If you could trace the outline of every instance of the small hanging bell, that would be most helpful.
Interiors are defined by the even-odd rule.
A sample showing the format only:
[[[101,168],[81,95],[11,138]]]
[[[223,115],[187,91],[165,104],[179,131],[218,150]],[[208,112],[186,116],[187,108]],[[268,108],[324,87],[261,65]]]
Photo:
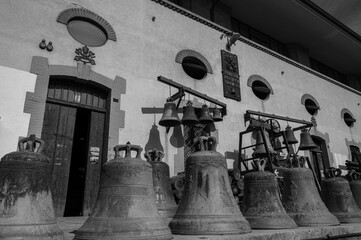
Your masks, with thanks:
[[[307,130],[308,129],[302,129],[301,132],[300,137],[300,141],[299,150],[311,150],[317,148],[317,145],[314,143],[310,134]]]
[[[168,102],[164,104],[164,109],[162,117],[159,122],[159,125],[166,127],[173,127],[178,126],[182,123],[181,122],[178,116],[176,108],[176,104],[172,102]]]
[[[194,125],[198,123],[199,123],[198,117],[197,116],[195,112],[195,108],[192,106],[192,102],[190,101],[188,101],[187,104],[187,106],[183,108],[183,117],[181,121],[183,125],[193,126]]]
[[[257,131],[256,141],[256,145],[255,150],[252,155],[253,157],[258,158],[263,157],[267,157],[266,144],[269,152],[269,153],[273,154],[277,154],[276,153],[271,144],[269,139],[268,134],[265,130],[261,130],[261,131]],[[265,139],[265,143],[263,142],[262,133],[260,132],[263,131]]]
[[[213,114],[212,118],[214,122],[218,122],[223,121],[222,115],[221,113],[221,109],[216,108],[213,110]]]
[[[285,137],[287,141],[288,144],[294,144],[298,143],[298,141],[295,137],[294,132],[290,126],[288,125],[286,128],[285,133]],[[284,142],[283,142],[284,144],[286,143]]]
[[[209,109],[207,105],[203,105],[201,109],[201,115],[200,113],[199,123],[204,124],[208,124],[213,123],[213,120],[210,114],[210,113]]]

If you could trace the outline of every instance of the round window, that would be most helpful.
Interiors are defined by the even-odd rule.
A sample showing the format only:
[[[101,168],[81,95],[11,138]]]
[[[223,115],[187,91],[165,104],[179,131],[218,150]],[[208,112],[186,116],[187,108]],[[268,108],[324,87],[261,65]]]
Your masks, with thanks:
[[[263,100],[267,99],[271,91],[265,83],[261,81],[257,80],[252,83],[252,89],[254,94],[259,98]]]
[[[348,127],[352,127],[355,121],[356,123],[356,120],[351,116],[352,115],[346,112],[345,114],[344,112],[343,118],[344,116],[344,121]]]
[[[318,114],[317,113],[319,109],[319,108],[316,103],[312,100],[310,99],[306,99],[305,102],[305,107],[308,113],[312,115]]]
[[[81,18],[72,18],[67,24],[67,28],[71,36],[78,41],[83,44],[87,46],[95,47],[104,45],[107,42],[108,38],[105,30],[98,24],[94,22],[89,19]]]
[[[198,80],[202,79],[206,76],[207,72],[207,70],[206,66],[202,61],[195,57],[184,57],[182,61],[182,65],[183,69],[186,73],[188,75],[193,78]]]

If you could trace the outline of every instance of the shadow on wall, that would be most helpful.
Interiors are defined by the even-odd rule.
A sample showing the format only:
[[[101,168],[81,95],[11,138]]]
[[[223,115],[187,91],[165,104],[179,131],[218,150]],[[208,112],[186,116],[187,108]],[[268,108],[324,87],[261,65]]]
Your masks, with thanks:
[[[170,138],[170,143],[173,147],[178,148],[180,148],[184,146],[184,138],[181,126],[177,126],[173,128],[173,133]]]
[[[164,149],[161,143],[160,138],[160,134],[157,125],[153,124],[149,132],[149,136],[148,141],[145,146],[145,152],[149,151],[150,150],[156,149],[161,151],[164,152]]]

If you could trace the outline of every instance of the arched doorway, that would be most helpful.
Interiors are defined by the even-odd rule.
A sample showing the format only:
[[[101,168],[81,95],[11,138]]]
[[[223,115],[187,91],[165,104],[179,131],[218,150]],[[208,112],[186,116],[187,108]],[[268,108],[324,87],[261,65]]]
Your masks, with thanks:
[[[323,178],[324,178],[323,171],[328,168],[330,167],[329,159],[328,157],[326,141],[322,138],[317,136],[312,135],[312,139],[317,146],[317,148],[310,150],[312,161],[313,168],[319,183],[321,183]]]
[[[46,143],[44,154],[50,158],[52,162],[51,186],[53,197],[54,208],[57,216],[88,216],[96,200],[99,185],[101,165],[106,161],[108,132],[106,127],[109,121],[109,104],[110,89],[91,81],[82,80],[74,77],[52,76],[49,81],[42,132],[42,138]]]

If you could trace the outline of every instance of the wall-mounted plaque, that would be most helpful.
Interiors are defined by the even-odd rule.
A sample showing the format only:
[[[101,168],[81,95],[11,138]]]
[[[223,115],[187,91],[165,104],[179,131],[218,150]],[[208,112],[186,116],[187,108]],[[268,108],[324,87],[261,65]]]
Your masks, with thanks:
[[[223,83],[224,97],[234,99],[234,100],[241,101],[240,85],[239,74],[238,62],[237,55],[231,53],[221,49],[222,69]]]

